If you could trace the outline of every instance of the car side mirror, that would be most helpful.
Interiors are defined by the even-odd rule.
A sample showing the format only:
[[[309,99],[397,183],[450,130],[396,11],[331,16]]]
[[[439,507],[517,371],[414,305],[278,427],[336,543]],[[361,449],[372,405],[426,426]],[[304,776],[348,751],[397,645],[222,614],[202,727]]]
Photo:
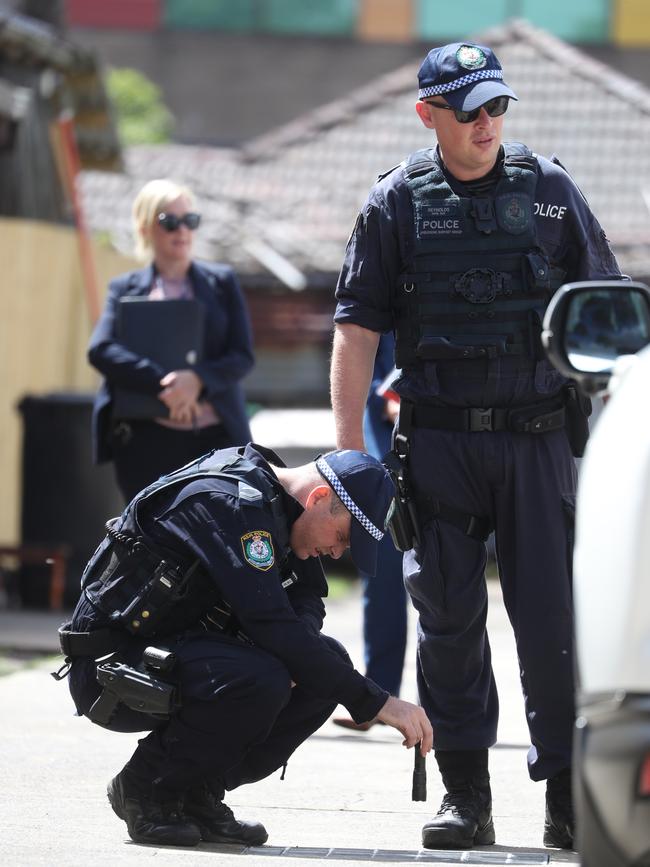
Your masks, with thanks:
[[[621,355],[634,355],[650,343],[650,290],[644,283],[625,281],[586,281],[565,284],[556,292],[548,306],[543,322],[542,343],[549,359],[564,376],[575,380],[586,394],[595,394],[606,390],[615,362]]]

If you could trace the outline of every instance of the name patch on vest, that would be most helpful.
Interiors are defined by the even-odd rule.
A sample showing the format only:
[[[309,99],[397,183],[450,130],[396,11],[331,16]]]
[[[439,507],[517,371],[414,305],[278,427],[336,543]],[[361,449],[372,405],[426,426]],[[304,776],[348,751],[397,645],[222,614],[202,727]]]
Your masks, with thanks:
[[[532,203],[528,195],[521,193],[508,193],[497,197],[496,202],[496,210],[497,220],[500,226],[506,231],[512,234],[519,234],[525,231],[531,222],[533,212]]]
[[[417,237],[421,239],[446,235],[459,235],[463,233],[464,217],[461,207],[455,203],[441,203],[434,205],[421,205],[418,209],[416,221],[416,229]]]

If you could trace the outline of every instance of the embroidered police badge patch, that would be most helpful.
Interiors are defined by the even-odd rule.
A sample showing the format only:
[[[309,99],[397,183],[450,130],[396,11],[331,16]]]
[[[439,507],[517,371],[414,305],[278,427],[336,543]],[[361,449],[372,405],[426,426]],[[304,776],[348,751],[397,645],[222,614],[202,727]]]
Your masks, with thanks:
[[[241,537],[241,541],[245,560],[251,565],[256,568],[265,571],[271,568],[275,562],[274,553],[271,536],[269,532],[261,530],[256,530],[245,534]]]
[[[506,231],[513,234],[520,234],[525,231],[532,221],[532,212],[531,200],[527,195],[520,193],[511,193],[498,196],[496,202],[496,210],[497,220],[500,226]]]
[[[478,46],[463,45],[456,51],[456,58],[460,66],[466,69],[472,70],[479,69],[485,66],[487,62],[485,54]]]

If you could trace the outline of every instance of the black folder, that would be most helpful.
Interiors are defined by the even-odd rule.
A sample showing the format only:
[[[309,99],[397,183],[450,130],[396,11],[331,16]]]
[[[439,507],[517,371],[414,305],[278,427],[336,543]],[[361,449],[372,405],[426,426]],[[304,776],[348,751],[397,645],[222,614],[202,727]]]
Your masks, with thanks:
[[[146,297],[128,297],[119,300],[116,322],[116,339],[133,352],[157,362],[165,371],[191,368],[203,360],[205,328],[205,307],[196,300],[178,299],[151,300]],[[113,415],[115,419],[148,419],[169,416],[168,408],[156,396],[116,386],[114,390]]]

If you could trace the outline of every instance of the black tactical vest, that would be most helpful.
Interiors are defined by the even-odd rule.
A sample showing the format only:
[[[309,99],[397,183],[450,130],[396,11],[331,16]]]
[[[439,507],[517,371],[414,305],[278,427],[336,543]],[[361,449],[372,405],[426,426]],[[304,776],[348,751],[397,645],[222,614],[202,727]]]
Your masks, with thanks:
[[[108,534],[98,547],[82,575],[82,589],[87,599],[108,618],[112,625],[123,628],[134,635],[150,636],[183,629],[197,624],[201,616],[214,607],[224,606],[221,594],[213,579],[201,568],[198,562],[182,561],[178,554],[152,545],[144,536],[138,517],[141,509],[163,491],[196,480],[216,478],[242,503],[255,507],[270,507],[278,528],[278,550],[284,550],[289,540],[289,532],[280,497],[262,470],[232,448],[209,454],[156,481],[141,492],[127,507],[120,517],[107,523]]]
[[[413,249],[406,249],[407,270],[401,274],[395,292],[396,327],[396,366],[405,369],[420,367],[424,362],[451,359],[493,358],[503,355],[541,357],[540,333],[544,311],[554,291],[563,283],[564,272],[551,267],[537,240],[534,213],[538,161],[524,144],[504,143],[504,161],[496,186],[488,195],[464,198],[453,192],[430,148],[410,155],[403,170],[412,199],[415,224]]]

